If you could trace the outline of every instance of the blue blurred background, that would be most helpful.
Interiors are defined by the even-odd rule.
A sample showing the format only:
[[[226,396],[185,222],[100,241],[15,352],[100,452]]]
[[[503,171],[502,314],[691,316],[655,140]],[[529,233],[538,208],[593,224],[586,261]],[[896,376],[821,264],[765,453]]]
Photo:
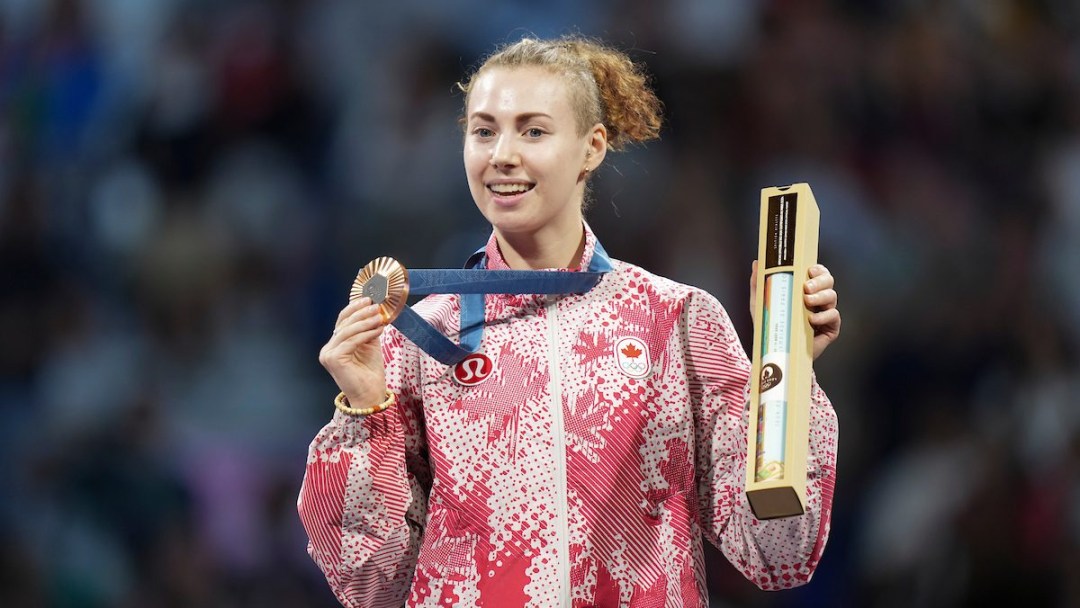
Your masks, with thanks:
[[[816,368],[841,418],[839,473],[829,547],[810,586],[770,595],[751,586],[713,550],[708,557],[715,606],[1080,606],[1080,116],[1080,6],[1073,0],[838,1],[698,0],[575,1],[139,0],[0,0],[0,606],[334,606],[335,602],[310,559],[294,508],[309,440],[332,413],[333,385],[316,358],[360,265],[387,253],[414,267],[458,265],[489,233],[470,200],[461,165],[456,82],[499,42],[574,32],[601,36],[647,63],[667,109],[663,140],[610,158],[596,180],[589,220],[612,255],[708,290],[725,302],[744,340],[751,330],[746,304],[760,187],[807,181],[822,209],[821,258],[837,275],[845,330]]]

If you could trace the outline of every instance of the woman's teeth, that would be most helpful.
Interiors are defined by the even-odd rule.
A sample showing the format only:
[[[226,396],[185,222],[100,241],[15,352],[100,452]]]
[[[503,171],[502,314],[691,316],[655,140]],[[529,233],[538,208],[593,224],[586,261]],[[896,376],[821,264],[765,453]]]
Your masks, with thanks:
[[[497,194],[506,195],[517,194],[526,192],[532,189],[533,185],[522,183],[520,184],[490,184],[488,188]]]

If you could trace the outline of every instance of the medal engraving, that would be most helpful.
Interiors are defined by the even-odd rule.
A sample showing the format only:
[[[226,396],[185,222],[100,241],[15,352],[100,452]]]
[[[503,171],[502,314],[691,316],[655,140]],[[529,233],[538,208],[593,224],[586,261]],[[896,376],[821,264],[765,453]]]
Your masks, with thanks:
[[[350,301],[363,297],[369,297],[377,305],[384,324],[390,324],[401,312],[405,306],[409,292],[408,271],[399,262],[389,257],[380,257],[370,262],[359,271],[350,293]]]
[[[380,304],[387,298],[388,282],[385,276],[379,274],[375,274],[362,286],[361,295],[371,298],[373,303]]]

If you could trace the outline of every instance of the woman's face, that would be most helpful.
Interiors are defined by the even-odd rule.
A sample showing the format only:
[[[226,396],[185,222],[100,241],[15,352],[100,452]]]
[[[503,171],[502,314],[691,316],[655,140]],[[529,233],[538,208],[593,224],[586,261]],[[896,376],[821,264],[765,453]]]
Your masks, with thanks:
[[[605,131],[599,124],[584,134],[579,133],[566,80],[546,69],[535,67],[487,68],[473,81],[466,113],[467,124],[463,155],[470,191],[479,210],[501,235],[540,235],[580,229],[586,165],[592,170],[601,161],[606,150]]]

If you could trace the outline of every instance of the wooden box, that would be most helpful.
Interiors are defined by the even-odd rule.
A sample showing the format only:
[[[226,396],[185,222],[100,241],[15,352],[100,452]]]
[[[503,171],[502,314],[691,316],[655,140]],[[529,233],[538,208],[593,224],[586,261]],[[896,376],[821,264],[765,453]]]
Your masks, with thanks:
[[[813,355],[813,330],[809,323],[809,312],[804,303],[804,284],[808,278],[808,268],[817,262],[819,211],[809,184],[800,183],[785,187],[764,188],[761,193],[758,269],[755,304],[749,427],[746,469],[746,493],[755,516],[761,520],[800,515],[805,509],[810,396]]]

